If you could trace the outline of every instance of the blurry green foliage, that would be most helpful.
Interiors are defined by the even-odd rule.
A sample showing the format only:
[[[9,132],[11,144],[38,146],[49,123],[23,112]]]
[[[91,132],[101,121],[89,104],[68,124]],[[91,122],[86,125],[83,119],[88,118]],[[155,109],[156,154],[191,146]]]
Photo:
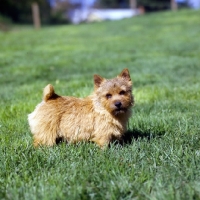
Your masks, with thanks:
[[[39,5],[40,9],[40,13],[42,22],[46,22],[49,20],[50,12],[50,8],[47,1],[45,0],[16,0],[1,0],[0,10],[0,14],[6,17],[8,17],[15,23],[28,23],[32,22],[32,16],[31,5],[33,2],[37,2]]]
[[[152,11],[168,9],[170,8],[170,0],[136,0],[137,4],[137,6],[142,6],[148,11]],[[99,0],[101,6],[106,7],[112,8],[125,7],[129,7],[129,4],[130,0]]]
[[[9,30],[11,23],[12,23],[10,19],[6,17],[0,15],[0,31],[5,31]]]
[[[32,16],[31,5],[33,2],[37,2],[39,4],[40,12],[41,19],[42,23],[51,23],[55,24],[60,23],[67,23],[68,21],[63,18],[63,13],[67,11],[67,6],[62,6],[62,4],[61,5],[61,9],[56,9],[56,13],[55,11],[52,12],[47,0],[1,0],[0,11],[0,15],[10,18],[14,23],[32,23]],[[154,11],[168,9],[170,8],[170,0],[136,0],[137,2],[137,6],[142,6],[144,7],[146,11]],[[129,6],[129,0],[97,0],[97,4],[102,8],[128,8]],[[67,3],[67,0],[66,1],[66,2],[60,2],[68,4]],[[62,10],[65,9],[64,11]]]
[[[129,6],[129,0],[99,0],[99,3],[101,7],[110,8],[117,8],[122,7],[120,8],[127,7]]]
[[[161,10],[170,9],[170,0],[137,0],[137,5],[139,6],[143,6],[146,10],[147,11],[156,11]]]

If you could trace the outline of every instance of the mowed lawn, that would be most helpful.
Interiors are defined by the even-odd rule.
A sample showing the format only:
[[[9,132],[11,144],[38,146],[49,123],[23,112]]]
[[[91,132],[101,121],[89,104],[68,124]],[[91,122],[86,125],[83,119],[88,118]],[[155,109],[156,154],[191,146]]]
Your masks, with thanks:
[[[37,31],[30,27],[16,27],[8,33],[0,32],[0,199],[57,200],[99,199],[114,200],[141,200],[145,199],[158,200],[200,200],[200,11],[182,10],[184,11],[151,14],[118,21],[89,24],[47,27]],[[134,85],[133,93],[135,97],[135,105],[133,109],[133,115],[129,122],[129,131],[124,145],[111,144],[110,148],[102,150],[92,143],[81,143],[73,145],[63,143],[53,147],[43,147],[36,149],[32,146],[32,138],[27,121],[27,116],[42,99],[42,89],[49,83],[54,84],[57,94],[84,97],[93,92],[93,73],[99,74],[107,78],[115,77],[124,67],[129,69]]]

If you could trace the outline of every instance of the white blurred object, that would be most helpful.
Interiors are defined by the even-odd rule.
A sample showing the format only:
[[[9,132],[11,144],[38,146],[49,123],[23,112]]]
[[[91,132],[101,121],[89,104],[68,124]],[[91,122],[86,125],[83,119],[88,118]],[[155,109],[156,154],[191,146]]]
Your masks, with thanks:
[[[200,0],[188,0],[188,4],[191,8],[196,9],[200,9]]]
[[[137,10],[129,9],[91,9],[91,11],[90,15],[96,16],[98,18],[102,20],[119,20],[125,18],[129,18],[134,16],[138,14],[138,11]]]
[[[72,23],[74,24],[78,24],[81,22],[86,21],[90,22],[108,20],[118,20],[126,18],[129,18],[139,14],[139,12],[138,10],[128,9],[89,9],[85,8],[83,9],[73,9],[70,14],[70,18]]]

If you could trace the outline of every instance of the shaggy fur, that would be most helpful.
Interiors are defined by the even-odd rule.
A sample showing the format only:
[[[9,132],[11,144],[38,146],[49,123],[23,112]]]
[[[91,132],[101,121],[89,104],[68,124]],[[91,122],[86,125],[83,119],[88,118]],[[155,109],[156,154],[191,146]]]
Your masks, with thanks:
[[[117,77],[109,80],[105,79],[98,75],[94,75],[94,93],[83,99],[74,97],[60,96],[55,93],[53,86],[49,84],[44,88],[43,97],[43,101],[37,105],[34,111],[28,115],[28,120],[34,139],[34,146],[43,145],[53,146],[56,142],[56,139],[61,137],[68,142],[75,143],[79,141],[92,141],[96,143],[101,147],[106,146],[114,139],[120,139],[126,130],[128,120],[131,115],[131,106],[133,105],[132,84],[128,69],[124,69]]]

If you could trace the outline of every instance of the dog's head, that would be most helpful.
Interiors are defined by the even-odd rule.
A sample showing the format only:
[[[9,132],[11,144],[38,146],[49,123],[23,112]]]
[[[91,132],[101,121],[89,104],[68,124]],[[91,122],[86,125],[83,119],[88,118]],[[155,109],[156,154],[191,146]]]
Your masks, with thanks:
[[[117,77],[108,80],[98,75],[94,75],[94,78],[95,92],[98,98],[100,105],[104,107],[107,111],[111,113],[112,115],[117,116],[124,114],[128,111],[133,104],[134,102],[132,94],[132,84],[130,76],[128,69],[124,69]]]

